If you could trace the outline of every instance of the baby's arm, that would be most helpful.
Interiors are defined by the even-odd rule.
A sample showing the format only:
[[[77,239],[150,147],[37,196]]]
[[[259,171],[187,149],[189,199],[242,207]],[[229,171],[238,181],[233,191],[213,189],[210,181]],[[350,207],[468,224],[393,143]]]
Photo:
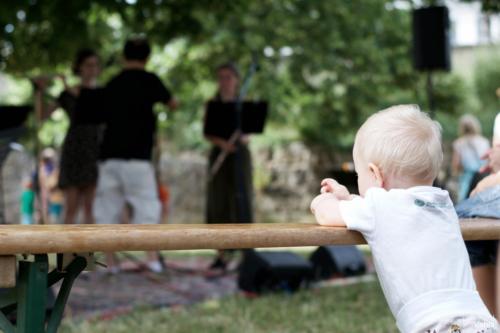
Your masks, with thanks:
[[[341,216],[339,206],[339,201],[334,194],[330,193],[322,193],[313,199],[311,203],[311,210],[315,217],[318,224],[325,226],[346,226],[346,225]]]

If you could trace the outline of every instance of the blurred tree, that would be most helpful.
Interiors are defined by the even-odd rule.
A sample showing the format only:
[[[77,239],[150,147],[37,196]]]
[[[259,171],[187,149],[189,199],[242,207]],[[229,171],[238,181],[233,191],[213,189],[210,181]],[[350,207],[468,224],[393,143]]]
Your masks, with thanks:
[[[351,144],[357,127],[369,114],[389,105],[399,103],[418,103],[426,107],[424,77],[412,69],[411,58],[410,0],[408,8],[401,10],[396,1],[382,0],[323,1],[293,0],[226,1],[136,0],[95,1],[40,0],[5,0],[0,3],[0,69],[15,74],[60,70],[68,66],[76,50],[84,46],[97,48],[114,71],[124,39],[132,33],[146,33],[155,47],[150,66],[166,80],[182,103],[182,109],[174,115],[176,121],[171,121],[162,109],[158,110],[162,126],[178,145],[198,146],[202,143],[201,126],[203,103],[215,93],[213,69],[221,62],[234,59],[244,70],[255,54],[259,55],[261,68],[251,89],[252,97],[270,100],[272,129],[286,131],[311,143],[347,147]],[[464,98],[461,79],[443,72],[436,75],[436,104],[439,112],[456,112]]]
[[[492,131],[492,120],[500,111],[500,67],[496,64],[499,58],[492,58],[490,59],[485,59],[478,64],[475,70],[474,77],[474,86],[475,86],[480,108],[479,117],[483,120],[483,124],[487,124],[485,131],[486,134],[490,135]]]
[[[481,108],[485,111],[494,112],[500,112],[500,99],[498,95],[500,92],[500,68],[497,63],[498,58],[492,58],[490,59],[485,59],[478,64],[475,70],[474,79],[477,94],[481,104]]]

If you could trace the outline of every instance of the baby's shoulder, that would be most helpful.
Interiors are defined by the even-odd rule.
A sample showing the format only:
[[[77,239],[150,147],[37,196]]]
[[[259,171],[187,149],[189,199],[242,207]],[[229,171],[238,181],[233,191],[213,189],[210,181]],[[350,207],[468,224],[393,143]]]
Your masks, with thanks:
[[[369,188],[366,192],[363,198],[366,202],[376,207],[385,206],[386,203],[389,204],[396,202],[405,197],[405,195],[402,191],[387,190],[383,188]]]
[[[373,188],[368,189],[365,194],[365,199],[370,200],[374,200],[388,198],[394,197],[392,198],[404,196],[404,194],[399,191],[391,189],[389,190],[382,188],[373,187]]]

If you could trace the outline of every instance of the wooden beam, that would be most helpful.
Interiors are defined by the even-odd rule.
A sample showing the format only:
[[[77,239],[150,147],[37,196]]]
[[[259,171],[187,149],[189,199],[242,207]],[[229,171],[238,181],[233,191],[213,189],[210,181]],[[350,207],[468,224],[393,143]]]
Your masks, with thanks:
[[[12,288],[16,286],[16,257],[13,255],[9,255],[7,256],[0,256],[0,288]]]
[[[128,225],[0,225],[0,255],[27,253],[31,254],[46,253],[99,252],[162,250],[208,249],[237,249],[265,247],[317,246],[335,244],[362,244],[366,242],[360,234],[341,227],[323,227],[315,224],[299,223],[274,223],[270,224],[212,224]],[[460,221],[464,238],[468,240],[491,239],[500,239],[500,220],[477,219]]]
[[[466,240],[500,240],[500,220],[490,219],[463,219],[460,224],[463,237]]]

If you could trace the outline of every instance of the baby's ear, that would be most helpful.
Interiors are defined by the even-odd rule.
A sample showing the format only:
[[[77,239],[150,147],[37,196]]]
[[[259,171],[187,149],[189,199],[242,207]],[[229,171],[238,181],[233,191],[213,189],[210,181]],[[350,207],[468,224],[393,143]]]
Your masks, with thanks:
[[[372,163],[369,163],[368,168],[369,166],[370,173],[373,178],[373,179],[377,185],[378,186],[382,188],[384,184],[384,179],[383,174],[380,168],[376,165]]]

